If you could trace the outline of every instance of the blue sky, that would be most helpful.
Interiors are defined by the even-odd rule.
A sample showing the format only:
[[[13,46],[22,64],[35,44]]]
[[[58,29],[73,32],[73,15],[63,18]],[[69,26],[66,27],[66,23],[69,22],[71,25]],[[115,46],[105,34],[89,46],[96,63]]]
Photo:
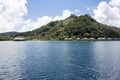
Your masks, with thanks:
[[[70,1],[66,0],[0,0],[0,32],[18,31],[21,32],[30,31],[39,28],[44,25],[45,25],[50,22],[53,21],[59,20],[63,20],[70,16],[72,14],[80,15],[89,14],[97,21],[101,23],[118,27],[120,27],[120,0],[68,0]]]
[[[104,0],[68,0],[70,1],[66,0],[28,0],[27,6],[28,8],[28,17],[30,17],[34,19],[36,19],[38,17],[47,16],[45,15],[53,17],[57,15],[61,15],[62,11],[66,9],[68,9],[72,11],[76,9],[79,9],[81,14],[88,14],[92,15],[93,13],[92,14],[92,9],[96,7],[101,1],[102,1]],[[89,12],[87,9],[87,7],[91,9]],[[109,1],[110,0],[106,0],[104,1]]]

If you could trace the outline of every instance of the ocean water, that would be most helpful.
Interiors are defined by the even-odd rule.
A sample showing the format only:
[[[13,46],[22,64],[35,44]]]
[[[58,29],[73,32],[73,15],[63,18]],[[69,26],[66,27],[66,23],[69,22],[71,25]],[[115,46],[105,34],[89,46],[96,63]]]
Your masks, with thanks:
[[[72,41],[1,41],[0,44],[0,80],[120,80],[120,41]]]

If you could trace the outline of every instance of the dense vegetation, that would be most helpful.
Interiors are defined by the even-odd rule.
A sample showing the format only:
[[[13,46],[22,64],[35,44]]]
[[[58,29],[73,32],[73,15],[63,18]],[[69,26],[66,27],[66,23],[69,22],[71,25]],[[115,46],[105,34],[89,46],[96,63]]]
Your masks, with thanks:
[[[4,34],[0,34],[0,41],[11,40],[13,39],[13,36],[8,35]]]
[[[95,20],[93,18],[92,19],[90,15],[87,14],[85,15],[80,16],[72,15],[66,19],[65,20],[55,21],[48,23],[48,24],[41,27],[35,30],[26,32],[24,33],[22,33],[14,35],[14,37],[19,36],[25,37],[26,39],[31,40],[36,40],[34,39],[41,40],[64,40],[66,38],[70,38],[74,39],[81,38],[96,38],[94,39],[101,38],[120,38],[120,29],[115,27],[109,26],[99,23]]]

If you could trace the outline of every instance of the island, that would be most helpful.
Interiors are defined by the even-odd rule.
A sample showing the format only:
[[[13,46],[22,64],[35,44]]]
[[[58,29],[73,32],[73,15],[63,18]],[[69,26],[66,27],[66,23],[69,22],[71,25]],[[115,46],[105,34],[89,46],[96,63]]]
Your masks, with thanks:
[[[109,26],[105,24],[100,23],[98,22],[94,19],[88,14],[83,15],[79,16],[77,16],[73,14],[72,15],[64,20],[54,21],[51,22],[45,25],[40,27],[40,28],[30,31],[19,33],[11,33],[13,34],[1,33],[0,36],[0,40],[13,40],[17,37],[22,36],[20,37],[25,38],[22,40],[60,40],[65,41],[63,40],[68,41],[75,40],[79,41],[82,40],[93,40],[91,41],[96,40],[120,40],[120,28],[115,27],[113,26]]]

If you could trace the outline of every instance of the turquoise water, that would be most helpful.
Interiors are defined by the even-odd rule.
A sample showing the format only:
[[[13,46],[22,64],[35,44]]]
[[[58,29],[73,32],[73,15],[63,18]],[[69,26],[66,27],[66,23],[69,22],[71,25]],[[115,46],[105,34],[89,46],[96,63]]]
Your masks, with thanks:
[[[1,41],[0,44],[0,80],[120,80],[120,41],[93,41],[89,42],[65,41],[23,41],[18,42],[10,41]]]

